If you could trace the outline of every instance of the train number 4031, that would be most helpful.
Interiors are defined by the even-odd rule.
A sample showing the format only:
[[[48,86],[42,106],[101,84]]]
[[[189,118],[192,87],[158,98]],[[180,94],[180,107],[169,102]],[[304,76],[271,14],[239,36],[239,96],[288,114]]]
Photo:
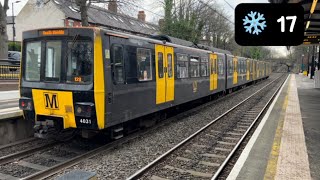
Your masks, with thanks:
[[[91,124],[91,119],[80,119],[80,123],[85,124]]]

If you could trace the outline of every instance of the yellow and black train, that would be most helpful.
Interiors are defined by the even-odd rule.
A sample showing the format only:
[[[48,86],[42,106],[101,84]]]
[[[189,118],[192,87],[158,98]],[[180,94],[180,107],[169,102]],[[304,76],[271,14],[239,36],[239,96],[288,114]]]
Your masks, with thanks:
[[[58,28],[54,29],[41,29],[28,31],[23,33],[23,45],[21,67],[20,89],[21,97],[19,101],[19,107],[23,110],[25,119],[34,121],[38,129],[52,127],[59,129],[78,129],[84,131],[96,131],[107,129],[126,127],[135,124],[131,120],[171,108],[187,102],[213,95],[224,93],[268,77],[271,72],[271,67],[269,63],[241,57],[237,57],[226,51],[208,47],[185,43],[179,43],[185,41],[165,36],[158,36],[144,37],[98,28]]]

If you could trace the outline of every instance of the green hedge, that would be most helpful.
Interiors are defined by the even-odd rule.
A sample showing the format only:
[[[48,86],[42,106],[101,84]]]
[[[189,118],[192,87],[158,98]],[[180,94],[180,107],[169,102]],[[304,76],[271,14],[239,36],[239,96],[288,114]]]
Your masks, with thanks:
[[[8,45],[8,50],[11,51],[21,51],[21,43],[19,42],[13,43],[15,42],[9,42]]]

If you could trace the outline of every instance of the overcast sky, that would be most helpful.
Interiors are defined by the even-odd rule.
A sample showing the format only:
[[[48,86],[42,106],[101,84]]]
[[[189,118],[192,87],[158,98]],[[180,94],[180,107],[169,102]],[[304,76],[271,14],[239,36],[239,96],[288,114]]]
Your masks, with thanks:
[[[139,0],[142,1],[136,0],[137,4],[135,8],[136,11],[140,10],[144,10],[146,14],[146,20],[152,22],[157,23],[158,19],[162,17],[163,15],[163,10],[160,3],[159,4],[159,0]],[[234,9],[238,4],[243,3],[268,3],[268,0],[216,0],[215,2],[221,6],[228,14],[228,15],[233,22],[234,20]],[[287,53],[286,47],[270,47],[276,54],[276,56],[286,56],[288,52]],[[19,0],[22,2],[16,3],[14,5],[14,11],[15,9],[14,15],[17,15],[28,0]],[[10,8],[7,13],[8,17],[12,15],[11,6],[12,6],[12,2],[16,2],[18,0],[9,0],[9,8]],[[137,14],[133,12],[131,15],[133,16]],[[5,0],[0,0],[1,4]],[[232,6],[233,8],[229,7]],[[230,5],[227,4],[229,3]]]

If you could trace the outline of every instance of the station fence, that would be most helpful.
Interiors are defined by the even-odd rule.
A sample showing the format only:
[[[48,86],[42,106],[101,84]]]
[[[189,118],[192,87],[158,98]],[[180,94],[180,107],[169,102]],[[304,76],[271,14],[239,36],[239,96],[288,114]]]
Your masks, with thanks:
[[[0,80],[18,80],[20,75],[20,62],[15,62],[11,60],[5,59],[0,59]]]

